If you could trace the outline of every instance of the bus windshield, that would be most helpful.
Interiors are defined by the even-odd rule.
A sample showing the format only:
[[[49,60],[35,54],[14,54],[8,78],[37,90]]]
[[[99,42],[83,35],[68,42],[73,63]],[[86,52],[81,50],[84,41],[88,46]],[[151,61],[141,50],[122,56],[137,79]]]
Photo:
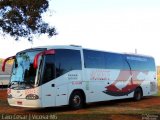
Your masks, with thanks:
[[[13,69],[11,75],[11,88],[20,89],[30,88],[34,86],[35,82],[36,72],[37,74],[37,69],[35,69],[33,65],[34,57],[35,57],[37,53],[41,52],[43,50],[39,51],[41,50],[32,51],[34,50],[30,50],[28,51],[24,51],[17,54],[14,62]]]

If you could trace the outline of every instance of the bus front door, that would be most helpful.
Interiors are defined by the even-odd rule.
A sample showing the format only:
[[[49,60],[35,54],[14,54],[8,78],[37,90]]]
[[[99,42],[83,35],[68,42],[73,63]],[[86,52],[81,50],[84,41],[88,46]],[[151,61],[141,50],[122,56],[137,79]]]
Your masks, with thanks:
[[[53,80],[51,84],[50,82],[45,84],[42,86],[42,91],[41,89],[42,93],[41,91],[42,95],[41,93],[42,99],[42,107],[49,107],[57,105],[56,104],[55,100],[56,96],[56,92],[55,83],[54,84]]]

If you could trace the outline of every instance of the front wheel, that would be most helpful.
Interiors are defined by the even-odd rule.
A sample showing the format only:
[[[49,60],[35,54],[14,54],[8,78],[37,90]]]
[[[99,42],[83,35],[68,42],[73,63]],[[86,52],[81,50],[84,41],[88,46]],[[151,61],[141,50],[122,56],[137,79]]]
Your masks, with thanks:
[[[139,88],[137,88],[134,92],[134,97],[133,97],[135,101],[138,101],[142,99],[143,94],[141,89]]]
[[[82,93],[78,91],[76,91],[72,93],[70,97],[69,104],[71,108],[75,109],[79,109],[83,107],[84,103],[84,99]]]

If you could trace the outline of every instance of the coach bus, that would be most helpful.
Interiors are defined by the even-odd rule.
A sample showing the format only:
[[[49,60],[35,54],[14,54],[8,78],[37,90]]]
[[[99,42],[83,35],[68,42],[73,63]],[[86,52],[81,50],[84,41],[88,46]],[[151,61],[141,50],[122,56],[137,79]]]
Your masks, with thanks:
[[[80,46],[45,46],[43,47],[29,49],[19,52],[14,56],[8,58],[3,62],[2,71],[5,71],[5,65],[8,60],[14,59],[14,62],[11,74],[10,81],[7,93],[8,93],[8,102],[11,106],[15,106],[36,108],[57,106],[68,105],[75,109],[81,109],[85,104],[94,102],[129,98],[133,98],[136,100],[140,100],[144,96],[149,96],[153,95],[157,93],[157,82],[155,62],[153,57],[143,55],[133,54],[124,54],[94,50],[83,48]]]

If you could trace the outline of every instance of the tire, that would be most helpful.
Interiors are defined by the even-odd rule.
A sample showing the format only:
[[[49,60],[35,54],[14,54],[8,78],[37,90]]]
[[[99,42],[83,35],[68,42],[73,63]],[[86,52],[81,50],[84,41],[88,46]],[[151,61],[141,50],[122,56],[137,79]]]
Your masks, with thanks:
[[[76,91],[72,93],[70,97],[69,104],[72,109],[81,109],[83,107],[84,103],[84,99],[82,93],[80,91]]]
[[[134,97],[133,97],[135,101],[138,101],[142,99],[143,95],[141,88],[136,88],[136,90],[134,92]]]

